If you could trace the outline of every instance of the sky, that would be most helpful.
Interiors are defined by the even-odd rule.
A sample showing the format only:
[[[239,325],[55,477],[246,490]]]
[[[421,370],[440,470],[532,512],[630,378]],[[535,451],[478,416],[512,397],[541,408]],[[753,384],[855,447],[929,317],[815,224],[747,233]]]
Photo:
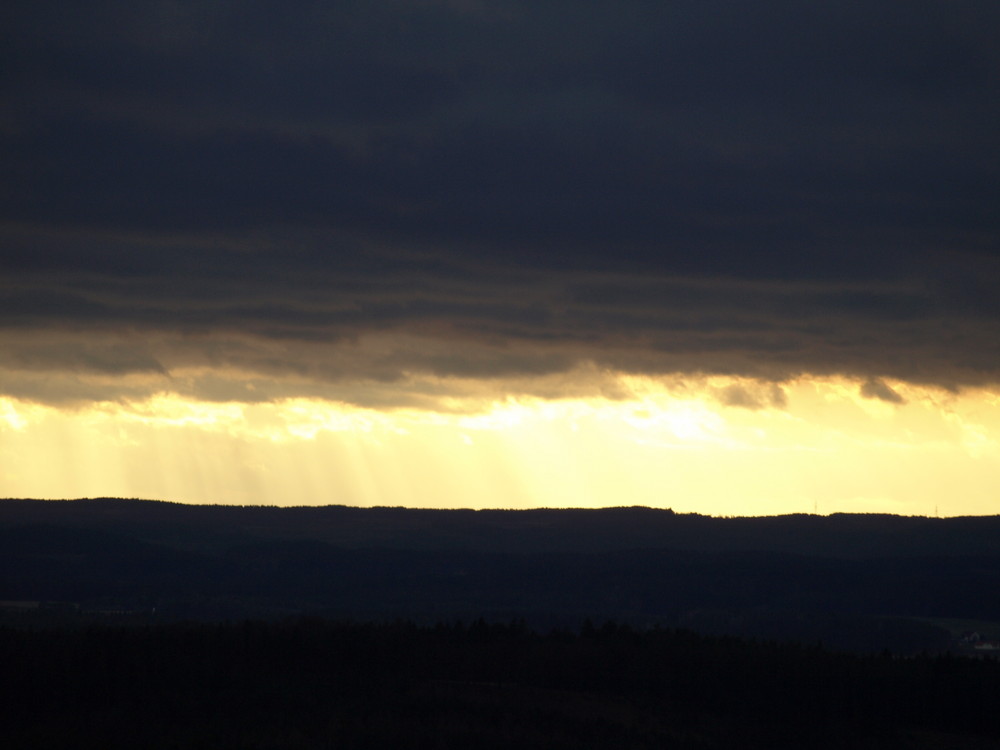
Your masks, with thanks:
[[[644,505],[717,515],[865,512],[952,516],[1000,513],[1000,8],[996,0],[658,1],[373,0],[336,2],[12,1],[0,9],[0,497],[141,497],[195,503],[507,508]]]

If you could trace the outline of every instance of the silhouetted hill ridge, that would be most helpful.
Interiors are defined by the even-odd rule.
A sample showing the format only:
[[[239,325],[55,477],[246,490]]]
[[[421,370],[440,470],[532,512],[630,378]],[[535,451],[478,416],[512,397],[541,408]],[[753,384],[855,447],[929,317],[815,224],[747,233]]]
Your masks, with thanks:
[[[888,516],[785,516],[766,518],[717,518],[645,509],[488,511],[329,507],[305,508],[194,506],[148,501],[99,499],[70,501],[0,500],[0,601],[62,601],[92,609],[144,610],[175,618],[224,618],[309,612],[361,619],[408,616],[428,621],[464,616],[533,616],[550,622],[579,623],[584,617],[695,624],[718,632],[761,633],[795,631],[804,639],[820,631],[824,640],[855,644],[876,642],[864,634],[906,632],[870,622],[860,628],[858,618],[900,617],[1000,619],[1000,518],[929,519]],[[921,642],[941,647],[936,635]]]
[[[66,501],[0,500],[0,528],[38,523],[120,532],[135,538],[191,550],[217,551],[245,542],[266,539],[312,539],[345,548],[428,549],[474,550],[519,553],[554,551],[592,551],[623,549],[671,549],[697,551],[770,551],[842,558],[858,558],[927,555],[1000,555],[1000,516],[943,518],[909,517],[880,514],[797,515],[721,518],[640,507],[595,509],[447,510],[340,506],[300,507],[189,505],[157,501],[102,498]]]

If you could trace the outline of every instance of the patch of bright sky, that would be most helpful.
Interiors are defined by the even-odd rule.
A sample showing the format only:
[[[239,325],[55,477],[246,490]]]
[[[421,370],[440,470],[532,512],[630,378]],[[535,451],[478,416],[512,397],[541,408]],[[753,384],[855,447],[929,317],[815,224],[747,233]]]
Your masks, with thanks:
[[[917,515],[993,514],[1000,511],[993,487],[1000,468],[1000,393],[980,390],[955,393],[899,383],[889,384],[904,400],[898,404],[861,397],[858,381],[804,378],[784,385],[784,401],[776,405],[767,384],[724,378],[673,380],[621,376],[616,398],[471,400],[456,411],[366,409],[306,398],[254,404],[198,402],[163,394],[133,404],[98,404],[69,411],[0,398],[0,497],[141,496],[186,502],[294,505],[334,504],[427,507],[590,507],[644,505],[719,515],[757,515],[796,512],[887,512]],[[735,387],[744,406],[724,405]]]

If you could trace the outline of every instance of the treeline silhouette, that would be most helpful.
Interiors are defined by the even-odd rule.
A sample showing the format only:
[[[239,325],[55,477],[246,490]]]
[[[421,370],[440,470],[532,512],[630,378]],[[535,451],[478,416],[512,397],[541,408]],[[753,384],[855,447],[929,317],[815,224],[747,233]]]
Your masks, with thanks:
[[[636,550],[619,552],[506,554],[453,551],[354,550],[307,540],[245,544],[213,554],[187,552],[92,530],[32,526],[0,531],[0,600],[72,603],[85,610],[125,610],[161,620],[260,617],[306,612],[361,619],[401,616],[430,621],[457,616],[528,617],[534,625],[571,624],[585,617],[626,619],[638,624],[667,623],[706,631],[817,640],[847,649],[912,651],[947,648],[948,633],[928,624],[900,618],[957,617],[1000,620],[1000,600],[983,593],[1000,589],[1000,558],[910,558],[891,560],[838,560],[771,553],[699,553],[664,550]]]
[[[347,624],[313,617],[274,622],[188,623],[159,626],[37,629],[0,628],[0,744],[13,748],[271,748],[275,750],[325,748],[665,748],[713,750],[724,748],[987,748],[1000,742],[1000,662],[929,654],[912,658],[835,653],[813,646],[709,636],[673,629],[638,630],[617,622],[538,632],[519,620],[501,624],[480,620],[423,627],[407,622]]]
[[[83,618],[83,613],[114,612],[150,622],[271,618],[306,613],[359,620],[405,617],[425,624],[458,617],[500,620],[523,616],[535,628],[573,625],[588,617],[766,638],[782,638],[865,652],[887,649],[903,654],[948,649],[951,636],[941,627],[940,618],[1000,622],[1000,530],[996,519],[911,519],[888,516],[784,517],[769,519],[718,519],[637,508],[552,511],[432,511],[342,508],[238,508],[107,499],[72,501],[0,500],[0,621]],[[33,602],[65,605],[27,612],[22,605]],[[859,551],[874,547],[883,552],[862,557]],[[920,554],[911,551],[917,539],[926,543]],[[958,533],[968,533],[969,544],[958,544]],[[812,543],[813,552],[789,551]],[[656,545],[628,547],[655,538]]]
[[[791,515],[723,518],[644,507],[589,509],[457,510],[379,507],[365,508],[343,506],[301,507],[194,505],[137,499],[98,498],[60,501],[0,499],[0,526],[53,525],[118,533],[149,542],[205,552],[263,540],[314,539],[337,547],[418,550],[472,550],[508,553],[601,551],[664,548],[689,551],[766,551],[824,557],[851,558],[915,556],[1000,555],[1000,516],[940,518],[878,514]]]

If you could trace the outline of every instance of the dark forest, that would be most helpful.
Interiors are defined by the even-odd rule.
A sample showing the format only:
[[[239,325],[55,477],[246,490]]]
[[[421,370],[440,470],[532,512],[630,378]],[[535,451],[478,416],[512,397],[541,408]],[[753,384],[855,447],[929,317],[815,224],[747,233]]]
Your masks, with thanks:
[[[1000,518],[938,519],[869,515],[716,518],[640,508],[550,511],[421,511],[396,508],[244,508],[101,499],[58,502],[7,500],[0,504],[0,654],[4,694],[2,732],[7,747],[290,748],[474,747],[771,748],[987,748],[1000,741],[1000,662],[994,656],[1000,618]]]
[[[198,624],[127,628],[106,626],[51,630],[0,630],[4,689],[3,722],[6,747],[203,748],[498,748],[503,747],[550,748],[987,748],[1000,739],[1000,662],[945,656],[839,655],[818,647],[703,636],[687,631],[652,629],[641,632],[614,622],[537,634],[520,622],[451,624],[420,628],[411,623],[347,624],[307,617],[278,623]]]

